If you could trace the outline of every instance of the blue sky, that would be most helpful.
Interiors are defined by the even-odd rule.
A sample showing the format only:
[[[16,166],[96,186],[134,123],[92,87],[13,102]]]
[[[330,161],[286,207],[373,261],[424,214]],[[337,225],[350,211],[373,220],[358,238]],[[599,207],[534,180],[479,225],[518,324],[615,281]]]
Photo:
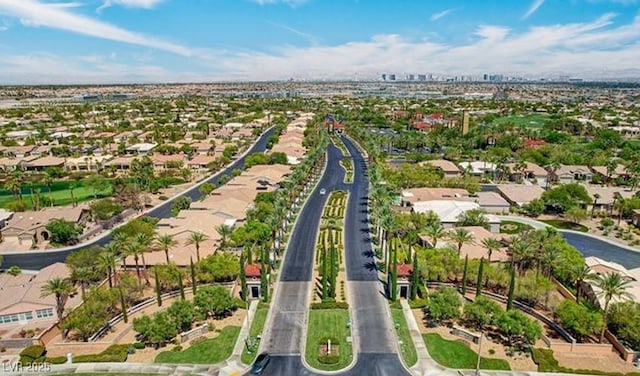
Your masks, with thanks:
[[[235,80],[376,78],[385,71],[399,74],[474,75],[497,73],[532,77],[565,74],[586,78],[640,77],[640,0],[0,0],[0,84],[71,83],[178,82]]]

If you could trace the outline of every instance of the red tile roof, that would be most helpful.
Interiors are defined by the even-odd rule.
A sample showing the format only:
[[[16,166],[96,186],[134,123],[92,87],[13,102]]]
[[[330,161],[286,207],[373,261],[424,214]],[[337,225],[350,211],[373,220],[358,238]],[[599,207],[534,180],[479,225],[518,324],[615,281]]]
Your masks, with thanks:
[[[256,264],[247,264],[245,267],[245,273],[246,277],[252,278],[253,277],[260,277],[261,275],[261,269],[260,265]]]
[[[401,263],[403,264],[398,264],[397,267],[398,277],[407,277],[411,275],[413,271],[413,266],[410,264]]]

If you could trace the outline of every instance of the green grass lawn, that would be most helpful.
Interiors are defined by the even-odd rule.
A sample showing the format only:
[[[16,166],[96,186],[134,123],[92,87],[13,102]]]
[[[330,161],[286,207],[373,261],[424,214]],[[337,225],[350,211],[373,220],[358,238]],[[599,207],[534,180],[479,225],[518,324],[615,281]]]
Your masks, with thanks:
[[[66,189],[62,190],[55,190],[51,193],[47,192],[45,187],[40,196],[47,197],[51,197],[54,201],[54,206],[60,206],[69,205],[72,203],[70,190]],[[79,187],[74,189],[74,196],[77,202],[81,202],[93,199],[94,197],[93,191],[89,188],[85,187]],[[8,203],[14,200],[13,194],[4,194],[0,196],[0,207],[5,208]],[[23,200],[27,207],[29,210],[32,206],[30,198],[30,194],[26,193],[21,196],[23,196]],[[109,197],[112,193],[112,189],[111,187],[98,193],[98,197]]]
[[[570,230],[584,232],[588,232],[588,228],[580,224],[568,221],[557,219],[550,219],[548,220],[540,220],[543,222],[559,229]]]
[[[252,339],[262,334],[263,330],[266,320],[269,308],[258,308],[256,311],[250,328],[249,335]],[[259,345],[259,341],[256,341],[253,351],[249,353],[246,346],[241,356],[241,361],[246,364],[251,364],[257,355],[257,349]]]
[[[154,363],[174,363],[197,364],[211,364],[220,362],[227,359],[231,355],[240,331],[240,327],[234,326],[228,326],[223,328],[217,337],[210,339],[203,340],[192,345],[184,351],[173,351],[171,350],[162,352],[156,356]]]
[[[399,338],[402,343],[399,346],[401,353],[406,365],[409,367],[413,366],[417,361],[417,353],[413,342],[411,338],[408,326],[403,313],[402,309],[397,309],[395,308],[391,310],[392,316],[396,329]]]
[[[570,373],[580,374],[597,375],[621,376],[624,375],[620,373],[608,372],[596,370],[572,369],[559,366],[558,362],[555,358],[552,350],[548,349],[534,348],[532,353],[534,362],[538,365],[538,371],[541,372]],[[633,372],[631,373],[627,373],[626,376],[639,376],[640,372]]]
[[[433,359],[443,366],[458,369],[475,369],[477,361],[477,354],[466,345],[462,343],[454,341],[450,341],[442,338],[439,334],[431,333],[422,335],[428,350]],[[502,359],[485,358],[481,358],[480,365],[480,369],[491,370],[511,370],[508,362]]]
[[[500,124],[511,123],[519,127],[522,126],[530,127],[534,128],[538,128],[542,127],[549,117],[548,115],[544,114],[526,114],[528,115],[517,116],[519,115],[496,118],[493,123]]]
[[[505,220],[500,222],[500,233],[509,234],[518,234],[522,232],[535,229],[532,226],[525,224],[513,221],[509,221]]]
[[[353,358],[353,352],[352,343],[348,342],[346,337],[351,336],[351,330],[347,325],[350,320],[349,311],[346,309],[317,309],[309,311],[309,317],[305,355],[307,363],[312,367],[321,370],[330,371],[339,370],[348,366],[351,362]],[[333,364],[324,364],[320,362],[320,345],[326,343],[325,339],[329,337],[333,338],[339,341],[339,348],[338,361]]]

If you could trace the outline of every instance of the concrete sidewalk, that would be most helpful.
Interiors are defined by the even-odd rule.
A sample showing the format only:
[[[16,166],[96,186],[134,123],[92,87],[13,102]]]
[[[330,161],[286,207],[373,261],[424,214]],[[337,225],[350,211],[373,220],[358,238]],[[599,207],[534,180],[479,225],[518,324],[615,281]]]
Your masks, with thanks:
[[[409,369],[411,373],[417,376],[430,375],[459,375],[456,371],[441,366],[433,360],[429,354],[417,323],[407,300],[401,299],[400,301],[405,319],[418,357],[418,362]]]

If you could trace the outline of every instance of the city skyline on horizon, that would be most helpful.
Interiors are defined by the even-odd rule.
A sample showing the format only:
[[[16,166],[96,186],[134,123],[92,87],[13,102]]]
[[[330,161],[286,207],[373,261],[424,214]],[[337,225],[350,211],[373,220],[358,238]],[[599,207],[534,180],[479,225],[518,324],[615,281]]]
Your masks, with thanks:
[[[481,76],[491,74],[529,78],[569,76],[588,80],[640,78],[637,62],[640,58],[640,0],[572,0],[561,3],[546,0],[476,2],[465,0],[426,3],[410,0],[391,3],[366,0],[221,0],[209,3],[169,0],[0,0],[0,85],[250,81],[379,79],[383,73],[430,74],[437,76]]]

